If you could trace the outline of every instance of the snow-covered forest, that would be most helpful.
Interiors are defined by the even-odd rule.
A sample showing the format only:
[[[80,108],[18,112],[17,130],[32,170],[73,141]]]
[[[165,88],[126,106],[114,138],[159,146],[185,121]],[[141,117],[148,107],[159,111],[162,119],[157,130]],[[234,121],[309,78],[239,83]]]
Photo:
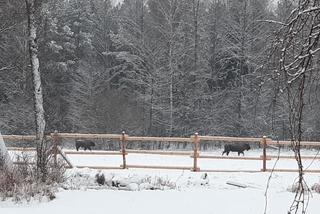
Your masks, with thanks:
[[[280,0],[278,4],[273,1],[257,0],[125,0],[121,3],[116,4],[109,0],[57,0],[53,1],[47,0],[36,3],[36,14],[38,53],[42,82],[46,123],[46,131],[106,133],[119,133],[124,130],[131,134],[161,136],[189,136],[196,131],[204,135],[257,136],[275,134],[281,139],[289,139],[286,97],[281,92],[273,69],[277,67],[276,57],[271,55],[275,34],[290,14],[297,1],[287,0]],[[3,134],[31,134],[35,133],[33,93],[32,76],[28,54],[28,46],[26,6],[17,0],[0,1],[0,129]],[[305,108],[308,113],[303,119],[304,127],[304,138],[311,140],[319,138],[320,134],[319,105],[317,92],[319,84],[317,74],[308,83],[312,85]],[[319,59],[316,55],[313,65],[318,66]]]
[[[318,213],[320,206],[319,160],[320,116],[319,78],[320,58],[320,0],[23,0],[0,0],[0,208],[6,213],[51,213],[56,212],[97,213],[108,210],[113,213],[176,213],[265,213]]]

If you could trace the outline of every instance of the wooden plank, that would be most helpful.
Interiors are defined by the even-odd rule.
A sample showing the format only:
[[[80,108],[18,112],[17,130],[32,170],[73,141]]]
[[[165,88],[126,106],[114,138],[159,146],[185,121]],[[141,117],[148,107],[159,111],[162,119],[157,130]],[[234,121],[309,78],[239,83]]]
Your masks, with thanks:
[[[171,137],[144,137],[132,136],[128,136],[126,140],[129,141],[141,141],[146,142],[144,141],[157,142],[192,142],[190,138]]]
[[[266,169],[267,172],[272,172],[270,171],[279,172],[297,172],[300,170],[296,169],[273,169],[275,170],[270,169]],[[320,170],[303,170],[303,172],[308,173],[320,173]]]
[[[86,151],[88,152],[84,151],[65,151],[63,152],[67,155],[120,155],[123,153],[116,151]]]
[[[262,171],[265,172],[266,170],[266,166],[267,168],[266,163],[267,159],[266,155],[267,157],[266,152],[267,144],[267,140],[266,136],[263,136],[263,139],[261,143],[262,143],[263,149],[263,153],[262,157],[263,163]]]
[[[192,168],[193,167],[179,166],[164,166],[148,165],[127,165],[127,168],[135,168],[150,169],[170,169],[185,170],[191,170]],[[121,166],[122,168],[122,165]]]
[[[120,140],[122,135],[118,134],[89,134],[71,133],[58,133],[58,135],[60,138],[71,139],[111,139]]]
[[[263,157],[262,156],[258,157],[252,157],[230,156],[218,156],[204,155],[200,155],[199,158],[210,159],[229,159],[244,160],[263,160]],[[267,160],[271,160],[271,158],[267,158]]]
[[[279,150],[279,147],[274,146],[269,144],[267,144],[267,147],[270,148],[277,150]]]
[[[127,153],[140,154],[148,154],[165,155],[173,155],[186,156],[190,156],[191,154],[191,152],[175,151],[170,151],[154,150],[131,150],[127,149],[126,151]]]
[[[58,133],[59,138],[76,139],[108,139],[121,140],[121,134],[92,134],[70,133]],[[150,137],[128,136],[126,134],[126,141],[141,141],[145,142],[149,141],[152,142],[156,141],[163,142],[192,142],[192,135],[191,138],[175,137]],[[231,142],[261,142],[262,138],[238,137],[216,136],[199,136],[200,141],[210,141],[214,143],[218,141]],[[33,141],[36,139],[35,135],[2,135],[5,141]],[[291,141],[278,141],[267,139],[267,145],[291,145]],[[301,141],[301,146],[320,146],[320,142],[314,141]],[[47,135],[46,138],[51,139],[51,135]]]
[[[67,163],[69,166],[70,167],[71,167],[72,169],[73,165],[66,155],[61,149],[58,145],[57,150],[57,151],[63,158]]]
[[[203,141],[212,141],[212,143],[216,143],[217,141],[234,142],[256,142],[256,143],[261,141],[262,139],[262,137],[260,138],[241,137],[234,137],[216,136],[199,136],[200,140]]]
[[[276,145],[285,145],[289,146],[291,145],[291,141],[277,141],[273,140],[271,141],[267,141],[267,144]],[[320,142],[312,141],[302,141],[300,142],[301,146],[320,146]]]
[[[261,170],[231,170],[215,169],[201,169],[200,172],[224,172],[222,173],[227,172],[237,172],[250,173],[254,173],[261,172]]]
[[[73,167],[80,168],[84,168],[97,169],[106,170],[111,169],[115,170],[113,169],[122,169],[124,168],[113,166],[91,166],[81,165],[77,165]]]
[[[126,136],[125,131],[122,132],[121,143],[121,152],[123,163],[122,162],[123,169],[124,169],[128,168],[126,166],[126,156],[128,153],[126,151],[127,141],[126,143],[127,135]]]
[[[25,147],[27,148],[19,147],[8,147],[8,151],[36,151],[36,149],[32,147]]]
[[[51,133],[52,145],[53,143],[52,147],[52,151],[54,160],[54,164],[57,166],[57,157],[58,149],[57,149],[59,142],[58,132],[59,131],[55,130],[54,133]]]
[[[194,171],[195,172],[200,170],[198,166],[198,160],[197,160],[199,156],[198,149],[199,151],[199,145],[200,139],[198,135],[198,133],[194,133],[196,134],[192,136],[191,139],[193,143],[193,156],[192,154],[193,162],[193,167],[192,171]]]
[[[29,141],[33,141],[37,138],[36,137],[35,135],[2,135],[2,136],[5,142],[6,141],[12,141],[10,142],[19,141],[25,141],[23,142]],[[47,139],[51,139],[51,136],[49,135],[46,136]]]
[[[301,156],[302,159],[309,159],[313,160],[311,159],[319,160],[320,158],[320,156],[314,157],[316,156]],[[293,156],[288,156],[282,155],[280,156],[279,157],[281,159],[295,159],[295,157]],[[275,159],[278,158],[278,156],[274,155],[268,155],[267,158]]]

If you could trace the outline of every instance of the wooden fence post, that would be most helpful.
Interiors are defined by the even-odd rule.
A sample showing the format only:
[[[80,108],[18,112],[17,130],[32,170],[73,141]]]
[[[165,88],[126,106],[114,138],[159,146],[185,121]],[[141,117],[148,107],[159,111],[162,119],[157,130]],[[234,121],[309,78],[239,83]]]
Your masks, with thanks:
[[[122,131],[121,142],[121,150],[123,161],[123,166],[122,164],[123,169],[126,169],[127,168],[126,163],[126,136],[125,131]]]
[[[59,138],[58,140],[59,136],[58,138],[58,132],[56,129],[52,135],[53,149],[54,160],[54,164],[57,165],[57,160],[58,148],[58,144]]]
[[[191,137],[193,144],[193,166],[192,171],[194,171],[195,172],[200,170],[200,169],[197,164],[197,160],[199,156],[199,153],[198,152],[200,139],[199,138],[198,133],[195,133],[195,135]]]
[[[267,137],[265,136],[264,135],[262,140],[263,152],[263,157],[262,155],[263,159],[263,164],[262,171],[265,172],[266,172],[266,158],[267,160],[266,153],[267,141]]]

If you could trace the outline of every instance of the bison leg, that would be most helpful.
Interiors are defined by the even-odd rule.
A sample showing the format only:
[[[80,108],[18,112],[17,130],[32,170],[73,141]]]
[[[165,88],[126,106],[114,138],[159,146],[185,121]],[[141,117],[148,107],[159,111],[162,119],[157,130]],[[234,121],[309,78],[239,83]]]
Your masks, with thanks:
[[[222,156],[227,152],[225,151],[223,151]]]
[[[227,151],[226,155],[227,154],[228,157],[230,151]]]
[[[239,157],[242,152],[243,156],[244,156],[244,152],[243,151],[239,151],[238,154]]]

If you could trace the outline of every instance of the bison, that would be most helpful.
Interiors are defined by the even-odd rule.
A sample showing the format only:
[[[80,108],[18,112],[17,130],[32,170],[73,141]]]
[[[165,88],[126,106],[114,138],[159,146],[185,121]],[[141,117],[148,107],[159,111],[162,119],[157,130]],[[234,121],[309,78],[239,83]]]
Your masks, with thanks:
[[[94,147],[95,145],[95,143],[91,141],[81,140],[77,140],[75,144],[76,150],[78,151],[80,147],[81,149],[81,146],[84,150],[85,152],[88,148],[91,152],[91,147]]]
[[[250,145],[246,143],[239,143],[235,144],[227,144],[224,146],[224,150],[222,154],[223,156],[225,152],[227,155],[228,157],[228,155],[230,152],[230,151],[234,152],[238,152],[238,156],[242,153],[244,156],[244,152],[242,151],[247,150],[247,152],[250,148]]]

